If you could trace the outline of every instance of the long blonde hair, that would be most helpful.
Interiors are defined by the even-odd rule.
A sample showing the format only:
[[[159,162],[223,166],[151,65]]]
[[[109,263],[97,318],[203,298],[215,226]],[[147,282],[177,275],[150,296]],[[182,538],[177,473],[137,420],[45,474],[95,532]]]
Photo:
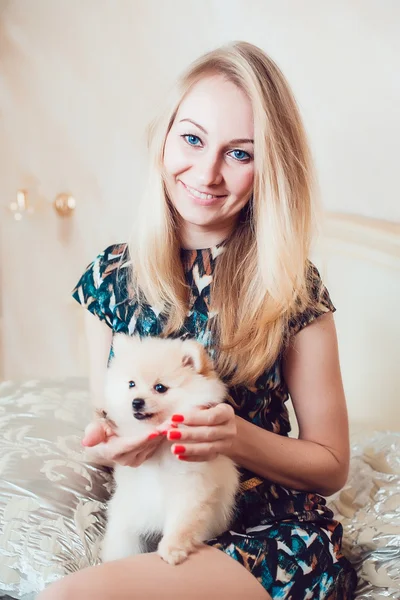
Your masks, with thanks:
[[[173,123],[182,99],[197,81],[211,74],[220,74],[243,90],[251,102],[254,119],[254,186],[252,198],[242,213],[240,223],[225,244],[225,249],[216,263],[211,292],[212,308],[216,315],[210,322],[217,345],[216,364],[219,374],[232,384],[252,384],[277,358],[288,340],[289,320],[310,302],[307,262],[310,246],[313,216],[313,174],[308,144],[298,108],[287,82],[276,64],[259,48],[246,42],[235,42],[207,53],[192,64],[177,82],[165,110],[151,125],[149,132],[150,169],[148,182],[139,212],[134,235],[129,250],[132,261],[132,283],[136,298],[141,298],[163,314],[166,320],[165,335],[177,333],[182,327],[188,310],[188,291],[180,258],[180,246],[176,217],[170,204],[163,175],[163,157],[166,138]]]

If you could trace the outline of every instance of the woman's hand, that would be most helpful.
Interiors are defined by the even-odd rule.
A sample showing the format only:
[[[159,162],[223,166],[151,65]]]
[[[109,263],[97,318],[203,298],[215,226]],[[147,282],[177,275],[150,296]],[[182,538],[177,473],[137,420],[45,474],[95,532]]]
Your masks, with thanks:
[[[139,438],[134,439],[126,437],[119,437],[107,422],[97,421],[91,423],[86,427],[82,445],[86,447],[92,448],[96,455],[96,459],[108,465],[115,463],[125,466],[138,467],[146,460],[151,457],[166,437],[157,431],[149,435],[148,433]]]
[[[166,434],[167,439],[174,442],[170,450],[181,460],[199,462],[211,460],[222,454],[229,455],[236,437],[237,432],[236,417],[233,409],[229,404],[223,403],[214,407],[205,409],[194,409],[184,415],[174,415],[167,426],[161,426],[156,430]]]

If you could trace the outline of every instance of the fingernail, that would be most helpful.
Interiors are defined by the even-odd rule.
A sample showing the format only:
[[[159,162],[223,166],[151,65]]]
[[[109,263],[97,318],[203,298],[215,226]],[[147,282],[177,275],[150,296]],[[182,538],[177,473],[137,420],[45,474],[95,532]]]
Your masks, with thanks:
[[[178,424],[174,423],[172,423],[169,425],[173,428],[178,428]]]
[[[180,445],[176,445],[173,450],[173,453],[178,455],[181,454],[185,453],[186,449],[185,447]]]
[[[152,433],[148,436],[148,440],[152,440],[158,437],[159,435],[159,433],[157,432],[153,433]]]
[[[184,421],[184,417],[181,415],[173,415],[171,419],[174,422],[180,423]]]
[[[178,431],[174,430],[175,431],[170,431],[168,435],[168,439],[171,440],[176,440],[181,439],[182,434],[180,433],[182,432]]]
[[[86,447],[86,444],[84,440],[81,440],[81,445],[84,447]]]
[[[189,460],[188,458],[182,455],[178,455],[177,457],[179,460],[186,461],[188,462]]]
[[[158,433],[161,435],[166,435],[168,432],[168,430],[163,430]]]

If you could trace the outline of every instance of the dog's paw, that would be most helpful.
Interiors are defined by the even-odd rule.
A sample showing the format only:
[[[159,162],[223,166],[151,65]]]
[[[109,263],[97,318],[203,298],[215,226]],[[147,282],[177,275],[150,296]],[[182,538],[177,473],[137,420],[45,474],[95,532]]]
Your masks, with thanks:
[[[169,564],[174,565],[180,564],[186,560],[191,553],[195,552],[196,548],[195,544],[192,542],[187,542],[181,544],[176,540],[170,540],[167,538],[163,538],[160,542],[158,546],[158,553],[163,560]]]

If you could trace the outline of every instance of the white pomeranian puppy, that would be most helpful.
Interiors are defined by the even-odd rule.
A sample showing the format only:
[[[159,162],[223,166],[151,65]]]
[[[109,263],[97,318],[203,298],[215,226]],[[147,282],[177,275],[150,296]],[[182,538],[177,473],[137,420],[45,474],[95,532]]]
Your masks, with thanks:
[[[171,442],[165,440],[151,457],[137,468],[116,465],[114,471],[116,488],[108,507],[108,518],[102,550],[103,561],[119,559],[146,551],[146,540],[162,539],[158,545],[158,553],[169,564],[180,564],[203,542],[220,534],[228,528],[234,511],[235,497],[239,483],[238,472],[232,460],[222,454],[210,461],[200,462],[180,461],[171,451]],[[195,407],[211,407],[223,402],[226,395],[226,388],[214,371],[211,360],[202,346],[197,342],[190,340],[131,337],[123,334],[117,334],[113,341],[114,356],[107,371],[105,412],[119,435],[133,437],[151,433],[174,414],[182,414]]]

